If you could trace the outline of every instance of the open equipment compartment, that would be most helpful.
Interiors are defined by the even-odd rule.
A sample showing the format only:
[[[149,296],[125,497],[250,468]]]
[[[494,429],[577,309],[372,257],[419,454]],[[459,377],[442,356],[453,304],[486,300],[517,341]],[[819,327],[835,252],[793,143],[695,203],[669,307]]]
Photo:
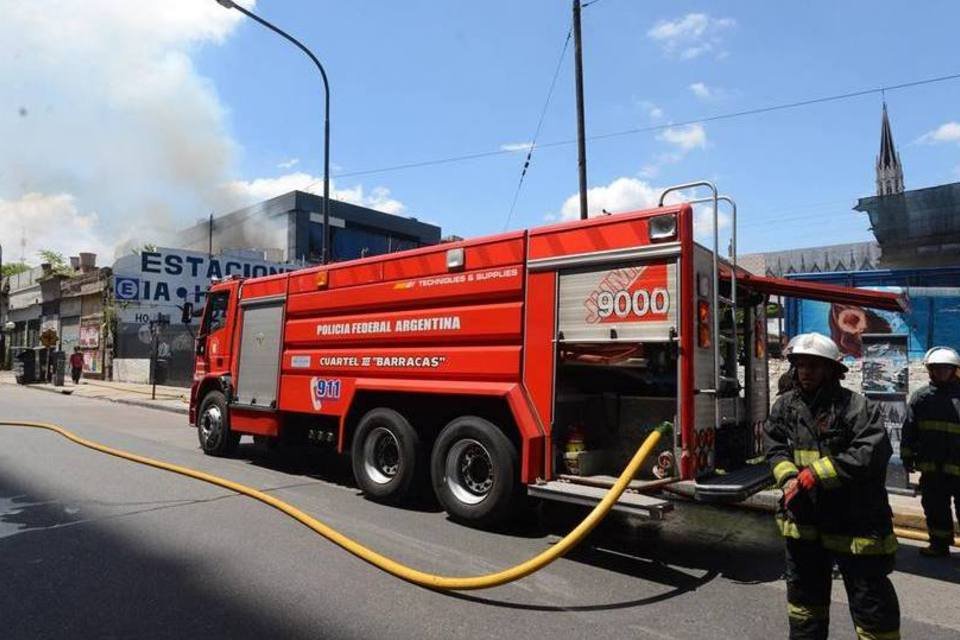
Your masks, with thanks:
[[[558,316],[554,456],[555,468],[560,479],[598,486],[611,486],[650,432],[665,420],[677,425],[678,403],[678,329],[679,323],[678,260],[670,257],[562,271],[558,279]],[[677,452],[679,434],[675,430],[672,439],[664,439],[656,453],[650,456],[630,488],[641,488],[645,483],[678,475]]]

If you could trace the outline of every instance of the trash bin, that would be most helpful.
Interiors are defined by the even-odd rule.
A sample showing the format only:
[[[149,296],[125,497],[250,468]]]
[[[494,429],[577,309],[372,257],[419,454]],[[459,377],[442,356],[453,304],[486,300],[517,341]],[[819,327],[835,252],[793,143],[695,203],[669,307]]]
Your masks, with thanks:
[[[56,386],[64,386],[64,382],[66,365],[66,354],[61,350],[54,352],[54,369],[53,384]]]
[[[18,384],[29,384],[36,381],[36,359],[34,350],[29,348],[21,347],[16,347],[11,349],[11,353],[13,357],[16,380]]]
[[[169,360],[164,358],[162,359],[157,359],[155,365],[155,383],[158,385],[164,385],[168,382],[169,366]]]
[[[34,347],[35,357],[35,363],[36,365],[34,377],[34,382],[45,382],[49,380],[48,372],[49,372],[48,362],[49,350],[45,347]]]

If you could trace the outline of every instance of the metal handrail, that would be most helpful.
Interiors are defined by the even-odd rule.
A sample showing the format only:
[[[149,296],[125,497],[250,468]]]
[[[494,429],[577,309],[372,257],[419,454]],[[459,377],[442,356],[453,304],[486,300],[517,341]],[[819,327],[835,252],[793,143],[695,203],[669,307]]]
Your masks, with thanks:
[[[711,189],[713,196],[688,200],[686,204],[714,203],[713,216],[714,247],[713,256],[713,295],[714,375],[715,418],[718,425],[720,420],[719,399],[719,390],[721,379],[719,363],[719,299],[719,235],[718,202],[723,201],[730,205],[732,218],[731,243],[728,257],[731,263],[731,293],[730,298],[734,349],[737,348],[738,335],[736,314],[737,302],[737,205],[734,199],[725,195],[719,195],[714,184],[706,181],[698,181],[669,187],[662,192],[659,199],[659,206],[663,206],[666,195],[670,192],[703,186]],[[739,406],[734,402],[734,418],[739,420]]]
[[[719,194],[715,185],[707,181],[696,181],[666,188],[660,195],[658,206],[663,206],[666,195],[671,192],[685,190],[697,187],[707,187],[712,191],[712,198],[706,201],[713,202],[713,221],[714,241],[712,286],[713,344],[714,378],[714,410],[715,418],[714,425],[719,427],[720,419],[719,390],[720,386],[719,345],[719,316],[717,312],[719,305],[719,264],[718,260],[719,246],[718,217],[718,206]]]

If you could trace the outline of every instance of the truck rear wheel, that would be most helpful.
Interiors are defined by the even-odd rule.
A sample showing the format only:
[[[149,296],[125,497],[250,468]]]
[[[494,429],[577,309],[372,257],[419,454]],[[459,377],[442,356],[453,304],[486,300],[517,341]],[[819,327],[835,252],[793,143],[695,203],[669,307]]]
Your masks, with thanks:
[[[240,441],[240,435],[231,431],[226,399],[223,393],[218,391],[211,391],[205,395],[200,405],[197,420],[198,438],[202,449],[207,455],[226,456],[235,451]]]
[[[389,503],[396,503],[407,497],[415,486],[418,475],[422,474],[422,449],[419,436],[407,420],[399,412],[386,408],[376,408],[366,413],[357,426],[352,445],[352,463],[355,479],[364,494],[373,499]]]
[[[455,419],[442,430],[435,443],[431,458],[431,471],[433,486],[438,499],[452,519],[483,527],[493,525],[509,514],[519,485],[517,476],[518,458],[516,448],[503,432],[490,422],[480,417],[464,416]]]

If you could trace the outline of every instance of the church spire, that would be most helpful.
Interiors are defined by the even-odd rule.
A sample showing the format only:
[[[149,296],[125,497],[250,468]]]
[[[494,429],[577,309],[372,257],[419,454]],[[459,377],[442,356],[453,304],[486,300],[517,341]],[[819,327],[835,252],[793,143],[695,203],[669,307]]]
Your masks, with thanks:
[[[889,122],[886,103],[883,103],[880,152],[877,158],[876,167],[877,195],[882,196],[903,193],[904,189],[903,172],[899,156],[895,148],[890,124]]]

